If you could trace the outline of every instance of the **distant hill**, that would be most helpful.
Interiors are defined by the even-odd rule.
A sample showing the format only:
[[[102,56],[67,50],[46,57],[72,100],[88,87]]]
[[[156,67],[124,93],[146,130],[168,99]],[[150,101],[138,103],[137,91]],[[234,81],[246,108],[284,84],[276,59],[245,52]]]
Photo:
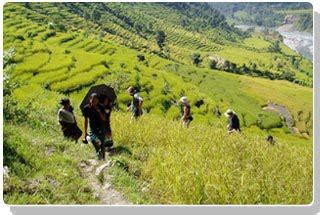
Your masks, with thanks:
[[[312,5],[309,3],[301,3],[289,2],[275,3],[277,2],[257,3],[252,2],[250,3],[209,3],[212,7],[218,10],[231,22],[239,24],[247,24],[261,26],[270,28],[274,27],[278,27],[284,24],[286,24],[285,21],[290,16],[295,18],[294,23],[296,30],[301,31],[312,31],[313,25],[313,16]]]

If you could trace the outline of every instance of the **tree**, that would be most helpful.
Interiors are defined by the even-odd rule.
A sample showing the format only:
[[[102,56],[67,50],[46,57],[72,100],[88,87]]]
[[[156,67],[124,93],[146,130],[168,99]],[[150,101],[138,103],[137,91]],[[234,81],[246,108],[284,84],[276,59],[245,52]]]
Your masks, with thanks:
[[[201,62],[202,61],[200,57],[201,57],[199,53],[194,53],[191,58],[192,58],[192,61],[194,65],[198,66]]]
[[[230,62],[229,69],[231,72],[236,73],[237,73],[237,65],[234,63]]]
[[[212,69],[216,69],[217,67],[217,61],[213,59],[211,60],[210,60],[209,64],[209,68]]]
[[[138,61],[144,61],[145,60],[145,56],[141,54],[138,54],[137,57]]]
[[[180,24],[182,27],[186,27],[188,25],[188,21],[186,19],[182,19],[181,21],[180,19]]]
[[[86,12],[83,13],[83,17],[85,20],[89,20],[90,18],[90,14]]]
[[[281,78],[292,82],[293,80],[294,82],[295,76],[296,75],[292,72],[287,71],[285,72],[284,72],[281,74]]]
[[[223,70],[228,71],[230,70],[230,61],[226,60],[225,61],[222,67]]]
[[[102,41],[103,37],[104,39],[105,33],[104,31],[100,31],[98,35],[99,40]]]
[[[65,27],[66,26],[60,23],[59,23],[55,25],[55,29],[60,32],[66,32],[67,30],[67,28]]]
[[[280,52],[281,52],[280,43],[278,40],[276,41],[269,46],[268,49],[269,52],[277,52],[275,53]]]
[[[246,65],[247,64],[243,64],[240,69],[240,72],[243,74],[245,74],[249,72],[249,70]]]
[[[24,4],[24,7],[28,8],[26,9],[31,9],[31,7],[30,2],[26,2],[22,4]]]
[[[148,22],[146,26],[146,32],[148,33],[152,33],[153,31],[153,24],[150,22]]]
[[[156,38],[157,45],[158,45],[161,51],[162,51],[164,46],[165,46],[165,41],[166,37],[165,33],[161,30],[159,31],[157,31]]]
[[[142,32],[143,28],[143,26],[137,22],[135,22],[134,25],[134,27],[138,34],[140,34]]]
[[[100,20],[101,16],[101,13],[95,8],[93,8],[91,12],[91,15],[90,16],[92,20],[96,22]]]
[[[253,71],[256,71],[257,67],[256,63],[253,63],[252,66]]]

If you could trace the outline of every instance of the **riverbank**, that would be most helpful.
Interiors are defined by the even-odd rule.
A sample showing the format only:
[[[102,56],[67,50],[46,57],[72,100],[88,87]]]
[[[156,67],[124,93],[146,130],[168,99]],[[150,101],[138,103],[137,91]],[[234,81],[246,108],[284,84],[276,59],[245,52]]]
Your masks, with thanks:
[[[306,58],[313,62],[313,33],[295,31],[295,30],[292,25],[284,25],[274,29],[272,29],[280,33],[283,37],[283,43],[291,49],[297,52]],[[265,28],[264,27],[251,25],[238,25],[234,26],[244,31],[249,29],[250,28],[255,28],[255,30],[261,31]]]

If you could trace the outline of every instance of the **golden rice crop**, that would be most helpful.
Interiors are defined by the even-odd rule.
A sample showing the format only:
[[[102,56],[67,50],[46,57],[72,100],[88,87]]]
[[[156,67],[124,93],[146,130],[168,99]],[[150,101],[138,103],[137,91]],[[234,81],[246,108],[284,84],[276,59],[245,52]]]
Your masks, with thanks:
[[[292,146],[287,143],[281,142],[274,146],[268,145],[260,135],[236,134],[228,135],[225,130],[202,125],[194,125],[188,129],[182,128],[178,122],[163,120],[157,116],[144,116],[136,122],[127,123],[130,116],[123,114],[114,114],[112,123],[116,144],[128,147],[133,153],[129,160],[129,169],[138,166],[141,172],[140,178],[148,183],[148,193],[158,202],[164,204],[309,204],[312,200],[312,149],[311,144],[307,147]]]

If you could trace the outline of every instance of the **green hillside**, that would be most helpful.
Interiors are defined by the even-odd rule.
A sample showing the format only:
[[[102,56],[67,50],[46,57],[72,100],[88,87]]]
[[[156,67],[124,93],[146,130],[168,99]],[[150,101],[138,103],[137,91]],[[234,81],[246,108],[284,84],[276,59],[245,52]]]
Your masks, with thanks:
[[[118,110],[111,117],[116,147],[127,149],[111,158],[113,165],[109,173],[113,175],[113,185],[124,193],[132,203],[202,204],[271,204],[275,203],[306,204],[312,202],[312,63],[279,42],[280,51],[271,49],[278,41],[274,35],[264,35],[257,33],[242,32],[226,23],[226,19],[217,11],[201,4],[173,3],[7,3],[4,8],[4,71],[5,75],[4,94],[4,158],[4,165],[9,167],[10,176],[4,187],[4,196],[6,203],[14,204],[49,203],[81,204],[100,203],[99,198],[95,198],[86,178],[77,164],[94,157],[91,147],[77,145],[62,139],[56,119],[59,100],[66,95],[70,98],[80,126],[83,122],[78,106],[91,86],[103,83],[113,86],[118,96],[117,103]],[[144,101],[145,116],[135,124],[128,123],[130,116],[124,112],[130,99],[125,90],[131,85],[137,86]],[[243,134],[231,136],[225,134],[226,120],[223,116],[217,117],[213,111],[218,108],[222,113],[229,108],[234,109],[239,116],[243,130]],[[182,129],[179,124],[180,110],[176,103],[185,94],[191,102],[194,119],[189,130]],[[288,127],[284,119],[277,113],[263,108],[269,104],[277,104],[286,108],[292,117],[293,128]],[[274,135],[277,142],[275,147],[268,146],[264,140],[268,133]],[[164,31],[165,39],[163,48],[157,40],[160,31]]]

